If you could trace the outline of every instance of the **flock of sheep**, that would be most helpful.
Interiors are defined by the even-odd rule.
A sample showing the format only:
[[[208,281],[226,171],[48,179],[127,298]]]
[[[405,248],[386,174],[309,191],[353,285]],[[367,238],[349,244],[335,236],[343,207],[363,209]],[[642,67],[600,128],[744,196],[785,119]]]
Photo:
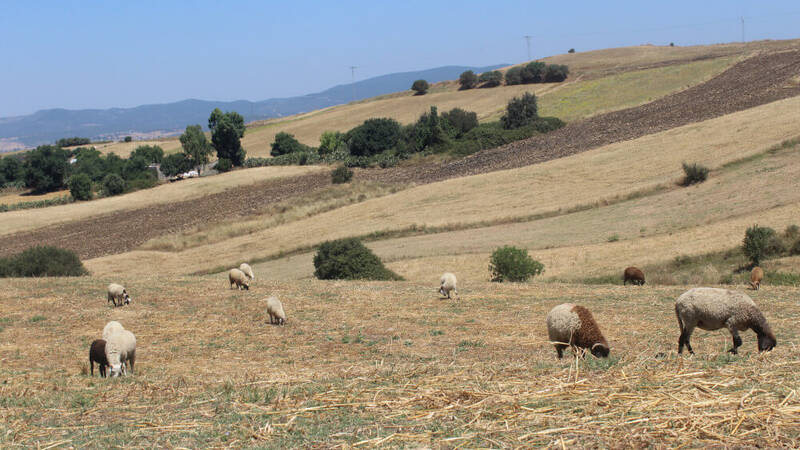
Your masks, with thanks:
[[[674,306],[680,329],[678,354],[682,353],[684,347],[693,354],[690,339],[695,327],[710,331],[727,328],[733,337],[733,346],[729,351],[735,355],[742,344],[739,331],[753,330],[757,336],[759,352],[772,350],[776,344],[776,339],[766,319],[752,299],[745,294],[725,289],[700,287],[691,289],[679,296]],[[553,308],[546,316],[549,341],[554,345],[559,359],[563,358],[563,351],[568,347],[587,350],[597,357],[608,357],[610,348],[591,312],[583,306],[565,302]],[[94,372],[94,364],[98,363],[100,375],[105,378],[109,367],[111,376],[127,375],[126,363],[132,374],[135,362],[136,336],[116,321],[109,321],[104,328],[102,338],[92,342],[89,355],[91,376]],[[249,290],[249,281],[255,278],[252,268],[244,262],[237,268],[231,269],[228,274],[230,288]],[[270,318],[270,324],[282,325],[286,324],[286,315],[282,303],[275,296],[266,299],[266,310]],[[117,306],[131,303],[131,297],[123,286],[113,283],[108,286],[108,301]],[[441,276],[439,293],[446,298],[451,299],[451,293],[458,297],[456,275],[447,271]],[[645,284],[644,272],[635,267],[627,267],[623,274],[623,284],[631,283],[640,286]],[[757,291],[765,274],[761,268],[755,267],[751,273],[751,287]]]

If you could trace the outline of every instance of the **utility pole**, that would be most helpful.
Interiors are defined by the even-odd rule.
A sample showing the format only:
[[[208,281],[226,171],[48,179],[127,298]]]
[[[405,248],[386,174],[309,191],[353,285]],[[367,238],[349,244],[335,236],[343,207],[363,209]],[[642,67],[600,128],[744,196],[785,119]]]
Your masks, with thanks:
[[[744,17],[742,16],[740,16],[741,24],[741,40],[743,44],[745,41],[745,24]]]
[[[352,86],[352,101],[355,101],[356,97],[355,86],[355,69],[359,67],[356,66],[350,66],[352,79],[351,88]]]
[[[530,41],[530,40],[532,36],[528,35],[524,35],[526,36],[522,36],[526,39],[527,47],[527,61],[529,61],[531,60]]]

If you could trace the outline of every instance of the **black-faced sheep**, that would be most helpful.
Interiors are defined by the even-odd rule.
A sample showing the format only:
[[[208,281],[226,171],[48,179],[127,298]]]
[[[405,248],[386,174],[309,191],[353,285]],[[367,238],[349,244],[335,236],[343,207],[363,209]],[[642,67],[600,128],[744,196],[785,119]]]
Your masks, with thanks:
[[[455,275],[449,272],[446,272],[441,276],[440,281],[440,286],[439,293],[449,299],[452,297],[450,296],[451,290],[458,297],[458,293],[456,288],[457,284],[457,280]]]
[[[752,269],[751,274],[751,279],[750,284],[754,290],[759,290],[761,282],[764,277],[764,271],[759,267],[757,266]]]
[[[596,357],[608,357],[610,349],[608,344],[589,310],[582,306],[568,303],[555,306],[548,314],[546,318],[549,339],[554,345],[559,359],[563,358],[563,352],[568,346],[587,349]]]
[[[111,376],[116,377],[122,375],[127,375],[126,362],[129,367],[132,374],[134,370],[136,346],[136,339],[133,333],[127,330],[116,330],[106,338],[105,352],[108,364],[111,369]]]
[[[636,267],[631,266],[625,269],[623,277],[623,284],[625,285],[630,282],[635,285],[641,286],[645,284],[645,277],[643,271]]]
[[[90,372],[93,377],[94,363],[98,364],[99,373],[101,377],[106,377],[106,370],[109,365],[105,352],[106,341],[101,339],[93,341],[90,347],[89,357],[90,365]]]
[[[726,327],[730,332],[733,339],[733,346],[728,352],[736,354],[743,341],[737,332],[752,329],[757,335],[759,352],[772,350],[776,344],[776,339],[764,316],[751,298],[742,293],[718,288],[693,288],[679,296],[675,305],[675,310],[681,332],[679,339],[678,354],[682,353],[684,345],[690,353],[694,353],[690,344],[690,338],[695,327],[710,331]]]
[[[272,296],[267,299],[267,311],[270,317],[270,324],[276,324],[281,325],[285,324],[286,320],[286,315],[280,300],[273,296]]]
[[[125,288],[118,284],[113,283],[109,284],[107,289],[108,295],[108,301],[113,302],[114,306],[121,306],[124,304],[130,304],[131,299]]]
[[[242,271],[238,269],[234,268],[229,271],[229,281],[231,290],[235,285],[238,290],[244,289],[249,291],[249,282],[246,275]]]
[[[251,267],[248,263],[243,263],[239,266],[239,270],[241,270],[250,280],[254,279],[254,273]]]

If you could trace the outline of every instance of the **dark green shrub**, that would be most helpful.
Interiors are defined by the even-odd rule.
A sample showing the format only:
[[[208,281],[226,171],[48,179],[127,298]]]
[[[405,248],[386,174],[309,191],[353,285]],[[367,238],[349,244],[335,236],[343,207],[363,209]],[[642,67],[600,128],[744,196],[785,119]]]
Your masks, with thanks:
[[[132,142],[132,137],[130,136],[125,136],[123,141],[127,143],[130,142]]]
[[[544,73],[543,78],[545,82],[560,82],[564,81],[567,77],[569,72],[568,66],[564,65],[553,64],[546,67]]]
[[[222,173],[230,171],[232,169],[232,165],[231,161],[225,158],[223,158],[218,160],[214,167],[218,172]]]
[[[575,53],[575,49],[574,48],[570,48],[568,52],[568,53],[573,54],[571,53]]]
[[[482,85],[481,87],[489,88],[498,86],[503,83],[503,76],[502,72],[494,70],[496,71],[483,72],[480,76],[478,80]]]
[[[8,258],[0,259],[0,276],[11,277],[35,277],[58,276],[79,276],[89,274],[75,253],[69,250],[46,246],[36,246],[25,250],[21,253]]]
[[[158,184],[158,181],[155,175],[151,172],[145,172],[140,174],[136,177],[125,182],[129,191],[133,191],[152,188]]]
[[[81,201],[90,200],[92,197],[92,180],[85,174],[81,173],[71,176],[67,182],[70,193],[75,200]]]
[[[685,176],[682,182],[682,186],[688,186],[690,185],[704,182],[707,178],[709,173],[709,169],[708,168],[697,163],[694,163],[690,165],[684,162],[682,165]]]
[[[447,139],[436,106],[431,106],[429,113],[424,113],[413,126],[406,128],[405,139],[409,146],[406,151],[418,152],[430,147],[444,143]]]
[[[524,66],[521,72],[522,84],[541,83],[544,79],[545,70],[546,66],[545,63],[533,61]]]
[[[501,118],[502,128],[509,129],[519,128],[532,122],[538,117],[538,109],[536,96],[527,91],[522,97],[515,97],[510,100],[507,106],[505,114]]]
[[[350,238],[332,241],[328,241],[321,244],[317,253],[314,258],[315,276],[319,279],[376,280],[398,280],[403,279],[385,267],[378,257],[359,240],[355,238]]]
[[[371,156],[393,147],[396,145],[401,136],[401,125],[395,120],[388,118],[367,119],[363,124],[350,130],[346,135],[346,140],[351,154],[357,156]]]
[[[424,95],[428,90],[430,86],[427,81],[423,79],[420,79],[413,82],[411,89],[415,91],[415,95]]]
[[[0,177],[4,178],[6,184],[10,184],[22,179],[24,174],[22,161],[13,156],[8,156],[0,159]]]
[[[183,173],[191,169],[191,162],[184,153],[173,153],[163,158],[160,169],[165,176],[170,177]]]
[[[341,184],[349,182],[353,176],[353,171],[349,168],[345,166],[339,166],[331,172],[331,178],[333,184]]]
[[[121,194],[125,191],[126,185],[124,179],[120,176],[116,174],[112,173],[105,176],[102,182],[104,191],[106,196],[113,196]]]
[[[476,112],[469,112],[459,108],[455,108],[447,112],[443,113],[441,116],[448,126],[446,127],[450,132],[451,136],[457,138],[462,136],[466,133],[478,126],[478,120]]]
[[[57,140],[55,145],[58,147],[65,147],[83,145],[87,145],[91,144],[91,140],[88,138],[74,137],[69,138],[64,138]]]
[[[155,163],[160,164],[164,157],[164,152],[162,148],[156,145],[151,146],[149,145],[143,145],[137,147],[132,153],[129,159],[140,157],[148,163]]]
[[[478,82],[478,78],[476,74],[471,70],[467,70],[460,75],[459,79],[460,89],[465,90],[474,88]]]
[[[793,224],[786,227],[784,231],[784,236],[787,240],[791,242],[799,238],[800,238],[800,226],[796,225],[797,224]]]
[[[69,156],[69,152],[58,147],[48,146],[40,146],[29,152],[25,160],[24,167],[24,178],[26,187],[30,188],[36,193],[42,193],[54,191],[61,189],[64,185],[64,181],[66,173]]]
[[[491,280],[496,282],[509,281],[515,282],[526,281],[533,276],[543,273],[544,269],[544,265],[539,262],[532,259],[528,254],[527,250],[518,248],[511,246],[505,246],[495,250],[492,254],[490,258],[489,268]]]
[[[308,147],[296,140],[296,138],[291,134],[284,132],[280,132],[276,134],[274,142],[271,145],[271,150],[270,154],[274,157],[296,152],[307,151]]]
[[[338,151],[346,151],[345,135],[343,133],[336,131],[324,131],[320,138],[320,145],[318,151],[319,155],[328,155]]]
[[[800,239],[798,239],[790,246],[789,250],[789,254],[792,255],[800,255]]]
[[[515,85],[522,84],[522,73],[523,69],[521,66],[517,66],[511,68],[506,71],[505,75],[506,85]]]
[[[771,255],[771,251],[773,250],[774,240],[776,236],[774,229],[767,227],[761,227],[757,225],[753,225],[747,229],[742,246],[742,250],[745,256],[750,260],[753,265],[760,265],[761,261]]]

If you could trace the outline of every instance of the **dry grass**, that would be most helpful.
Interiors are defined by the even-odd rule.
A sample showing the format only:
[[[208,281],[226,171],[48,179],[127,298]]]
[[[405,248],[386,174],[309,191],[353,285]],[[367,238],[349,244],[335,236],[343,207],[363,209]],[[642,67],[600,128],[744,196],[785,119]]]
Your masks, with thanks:
[[[489,284],[462,277],[459,301],[442,301],[435,292],[436,273],[423,283],[292,282],[280,283],[255,282],[250,292],[228,291],[224,277],[122,280],[133,294],[133,305],[117,309],[107,306],[102,289],[109,279],[0,280],[0,378],[0,442],[2,446],[143,447],[329,447],[386,446],[409,447],[551,447],[683,446],[738,445],[768,447],[800,446],[800,406],[796,324],[800,317],[800,289],[767,287],[753,295],[769,319],[779,342],[773,352],[757,355],[754,334],[745,332],[740,356],[726,355],[730,337],[725,331],[694,333],[695,357],[676,356],[677,326],[671,304],[683,288],[588,287],[563,284]],[[545,333],[544,316],[552,306],[567,301],[589,305],[612,346],[611,359],[557,360]],[[86,374],[88,345],[112,318],[137,333],[137,374],[123,379],[90,378]],[[284,301],[289,320],[285,327],[268,326],[260,299],[275,293]]]
[[[64,222],[82,219],[115,211],[142,208],[152,205],[186,200],[220,192],[232,187],[253,184],[264,180],[300,175],[328,169],[321,167],[313,166],[266,167],[235,171],[210,177],[189,179],[174,183],[163,184],[154,188],[142,190],[123,195],[86,202],[81,202],[45,208],[6,212],[0,215],[0,234],[9,234]]]
[[[69,190],[63,190],[37,195],[32,194],[25,190],[13,189],[8,189],[6,190],[0,190],[0,204],[12,205],[18,203],[40,201],[61,197],[65,195],[69,195]]]
[[[147,145],[152,146],[158,146],[162,148],[166,154],[178,152],[182,150],[181,144],[177,137],[172,138],[164,138],[153,140],[138,140],[130,142],[110,142],[98,144],[90,144],[103,154],[114,153],[121,157],[126,158],[138,147]]]

